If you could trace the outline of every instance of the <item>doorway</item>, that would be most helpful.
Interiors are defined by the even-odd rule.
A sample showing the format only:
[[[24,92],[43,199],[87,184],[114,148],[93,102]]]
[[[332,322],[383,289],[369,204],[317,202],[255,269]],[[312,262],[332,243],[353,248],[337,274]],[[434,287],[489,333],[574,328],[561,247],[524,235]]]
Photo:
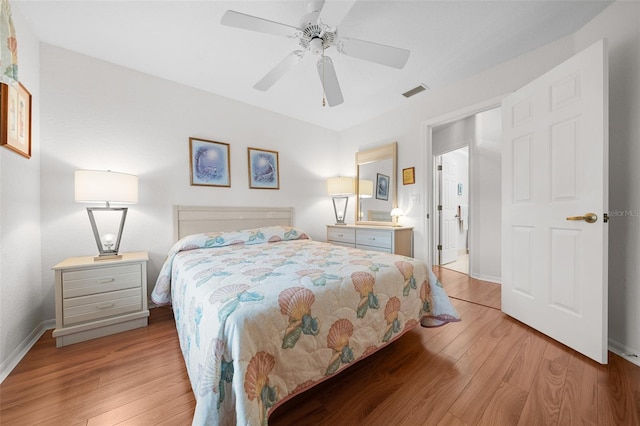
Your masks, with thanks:
[[[468,243],[469,223],[469,147],[465,146],[436,157],[436,178],[438,189],[438,196],[439,260],[438,265],[465,274],[469,274],[469,247]]]
[[[431,125],[431,150],[433,193],[432,213],[433,217],[433,264],[458,271],[480,280],[501,284],[501,168],[502,110],[494,105],[471,111],[465,116],[443,121]]]

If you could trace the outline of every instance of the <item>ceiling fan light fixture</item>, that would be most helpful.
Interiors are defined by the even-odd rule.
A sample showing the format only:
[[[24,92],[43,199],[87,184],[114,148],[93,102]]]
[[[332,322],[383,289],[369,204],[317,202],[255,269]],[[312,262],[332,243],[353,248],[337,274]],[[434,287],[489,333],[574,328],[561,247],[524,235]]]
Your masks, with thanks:
[[[310,52],[317,56],[319,56],[323,55],[324,49],[324,44],[322,39],[320,38],[313,38],[309,43],[309,48]]]
[[[409,98],[417,94],[427,90],[429,89],[429,87],[423,84],[419,84],[421,85],[415,87],[415,88],[409,90],[402,94],[404,97]]]
[[[333,46],[338,53],[371,62],[399,69],[405,67],[410,55],[409,50],[367,41],[339,36],[337,26],[331,26],[324,23],[325,18],[328,22],[340,22],[356,0],[326,2],[322,0],[311,0],[307,3],[308,11],[301,19],[301,24],[297,27],[230,10],[226,11],[222,17],[221,24],[246,30],[283,36],[297,40],[301,49],[292,52],[265,74],[263,78],[254,85],[255,89],[265,91],[269,89],[298,63],[306,52],[312,52],[318,59],[316,67],[323,87],[323,106],[327,104],[331,107],[342,104],[344,100],[333,62],[330,57],[325,56],[325,50]],[[323,7],[329,2],[332,7]]]

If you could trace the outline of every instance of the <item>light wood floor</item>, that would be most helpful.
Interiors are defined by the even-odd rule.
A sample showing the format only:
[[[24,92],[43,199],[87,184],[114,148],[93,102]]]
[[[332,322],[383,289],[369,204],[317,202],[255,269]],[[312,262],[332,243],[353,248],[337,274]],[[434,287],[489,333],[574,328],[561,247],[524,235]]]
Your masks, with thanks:
[[[389,346],[332,379],[289,401],[275,411],[269,420],[272,425],[638,425],[640,416],[640,368],[610,353],[608,366],[601,366],[506,316],[493,306],[499,306],[499,288],[451,271],[436,269],[463,321],[434,329],[414,329]],[[57,349],[49,331],[44,335],[0,387],[0,425],[148,425],[152,424],[190,425],[194,402],[179,346],[171,309],[152,309],[149,327]]]

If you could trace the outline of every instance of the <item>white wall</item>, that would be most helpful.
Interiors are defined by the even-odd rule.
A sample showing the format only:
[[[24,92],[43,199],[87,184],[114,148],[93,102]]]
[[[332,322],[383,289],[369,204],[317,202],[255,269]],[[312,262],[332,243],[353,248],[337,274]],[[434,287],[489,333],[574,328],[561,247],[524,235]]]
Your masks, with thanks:
[[[445,125],[434,128],[432,138],[432,155],[437,156],[463,147],[467,147],[472,144],[475,137],[475,119],[472,117],[467,117]]]
[[[497,108],[480,113],[475,116],[475,130],[476,134],[470,149],[471,162],[470,179],[471,192],[470,251],[470,275],[475,278],[493,282],[501,283],[501,133],[492,130],[501,128],[501,108]]]
[[[214,95],[48,45],[41,46],[42,145],[42,282],[45,293],[44,318],[54,318],[54,276],[49,268],[69,256],[97,254],[97,250],[84,205],[74,202],[74,171],[80,169],[107,169],[135,174],[139,176],[139,202],[129,208],[120,251],[146,251],[150,252],[149,287],[153,285],[166,254],[172,244],[172,206],[176,204],[192,205],[253,206],[293,206],[295,210],[295,225],[305,229],[314,239],[325,240],[327,223],[333,223],[333,207],[326,191],[325,178],[340,174],[352,174],[352,166],[342,172],[336,163],[337,133]],[[230,143],[231,188],[189,186],[189,136]],[[247,146],[279,151],[280,190],[257,190],[248,188]]]
[[[406,106],[340,133],[341,151],[345,157],[360,149],[373,147],[394,140],[398,140],[398,169],[416,166],[416,185],[399,187],[399,204],[409,214],[401,219],[401,224],[415,227],[415,255],[426,260],[428,252],[426,233],[431,227],[431,219],[425,219],[433,186],[431,164],[426,159],[426,125],[452,121],[455,111],[466,109],[512,92],[601,38],[608,37],[610,53],[610,209],[631,214],[612,219],[610,223],[609,280],[609,327],[611,339],[635,353],[640,353],[640,276],[640,216],[632,213],[640,211],[640,168],[638,164],[640,157],[640,22],[640,2],[617,1],[577,33],[488,70],[453,86],[427,92],[407,100]],[[412,194],[420,194],[420,204],[407,209]]]
[[[7,370],[12,368],[9,359],[18,352],[25,349],[32,333],[42,323],[42,290],[40,277],[41,259],[40,194],[40,131],[39,42],[19,13],[13,9],[13,16],[18,44],[19,66],[19,79],[32,95],[32,157],[28,159],[1,146],[0,151],[0,330],[0,381]]]

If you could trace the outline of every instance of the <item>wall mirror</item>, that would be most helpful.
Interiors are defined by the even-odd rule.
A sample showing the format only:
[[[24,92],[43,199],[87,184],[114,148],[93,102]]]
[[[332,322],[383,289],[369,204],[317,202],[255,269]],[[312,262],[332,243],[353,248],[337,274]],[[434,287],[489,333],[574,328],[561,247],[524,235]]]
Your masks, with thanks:
[[[397,206],[397,141],[377,148],[356,152],[356,224],[362,224],[392,226],[391,210]]]

